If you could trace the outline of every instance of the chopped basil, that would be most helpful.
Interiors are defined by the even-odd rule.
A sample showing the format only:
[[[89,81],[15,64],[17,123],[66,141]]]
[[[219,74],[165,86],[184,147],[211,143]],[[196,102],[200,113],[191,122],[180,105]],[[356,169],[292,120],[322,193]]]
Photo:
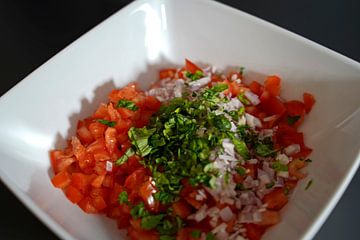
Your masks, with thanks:
[[[218,92],[222,92],[228,89],[228,85],[223,83],[218,83],[220,84],[217,84],[210,89],[213,91]]]
[[[131,148],[128,148],[124,154],[115,162],[116,165],[120,165],[124,163],[128,160],[128,158],[134,155],[135,154],[134,150],[130,147]]]
[[[256,144],[255,150],[256,154],[262,157],[264,157],[273,156],[277,151],[273,149],[273,146],[269,144],[265,144],[261,143],[257,145]]]
[[[196,238],[200,238],[201,234],[201,231],[199,230],[193,230],[191,233],[191,237]]]
[[[140,128],[136,128],[132,127],[131,129],[130,127],[128,134],[131,141],[133,145],[136,148],[136,152],[139,156],[143,157],[147,155],[151,152],[152,148],[149,144],[149,137],[157,130],[155,129],[147,129],[146,127]]]
[[[203,72],[199,70],[198,70],[193,74],[189,72],[186,72],[185,75],[187,78],[191,79],[191,81],[195,81],[198,80],[204,76]]]
[[[97,121],[102,124],[106,125],[110,127],[114,127],[116,124],[116,122],[115,121],[111,121],[103,119],[98,119]]]
[[[160,215],[152,215],[146,216],[141,219],[141,227],[146,230],[149,230],[154,228],[158,226],[156,225],[159,225],[161,221],[164,217],[166,215],[162,214],[158,214]]]
[[[301,117],[302,116],[288,116],[287,119],[288,124],[290,125],[294,125]]]
[[[240,75],[243,75],[245,68],[246,67],[241,66],[239,70]]]
[[[120,193],[118,197],[118,200],[120,204],[127,204],[129,203],[128,198],[128,193],[125,191],[124,191]]]
[[[209,232],[206,236],[206,240],[215,240],[215,235],[211,232]]]
[[[265,185],[267,189],[271,189],[275,184],[275,183],[273,180],[272,182],[265,184]]]
[[[142,218],[150,215],[148,211],[146,210],[143,202],[140,202],[140,203],[136,205],[132,208],[130,212],[131,216],[135,219]]]
[[[131,101],[124,99],[120,99],[122,100],[119,100],[116,106],[118,108],[126,108],[130,110],[135,111],[139,109],[138,105],[137,107],[136,104],[132,101]]]
[[[306,186],[305,189],[306,190],[307,190],[311,187],[313,183],[313,179],[309,180],[309,181]]]
[[[242,93],[238,95],[238,98],[240,101],[241,102],[245,105],[250,105],[250,101],[245,97],[244,93]]]
[[[236,152],[237,152],[246,160],[250,159],[250,154],[247,146],[245,142],[237,138],[233,135],[229,135],[231,136],[231,141],[233,142]]]
[[[279,172],[284,172],[288,171],[288,166],[280,163],[279,161],[274,161],[276,162],[272,163],[271,167],[276,171]]]
[[[168,204],[172,202],[174,200],[174,196],[166,192],[160,191],[158,193],[157,191],[154,195],[155,200],[159,201],[164,204]]]
[[[245,176],[246,173],[246,169],[243,167],[240,166],[236,168],[236,172],[241,176]]]

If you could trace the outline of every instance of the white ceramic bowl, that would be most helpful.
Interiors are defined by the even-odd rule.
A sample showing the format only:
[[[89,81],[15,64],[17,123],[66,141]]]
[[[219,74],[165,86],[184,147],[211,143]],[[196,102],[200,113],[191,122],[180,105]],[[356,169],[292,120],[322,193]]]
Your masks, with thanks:
[[[325,220],[342,194],[358,167],[360,143],[360,64],[301,37],[242,12],[211,1],[201,0],[144,0],[135,2],[124,8],[63,50],[23,80],[0,99],[0,177],[16,196],[59,236],[66,239],[119,239],[120,234],[114,222],[101,216],[87,215],[67,200],[63,193],[51,185],[48,154],[48,149],[64,146],[65,138],[73,134],[76,121],[90,114],[112,88],[124,86],[127,82],[138,80],[144,85],[156,78],[157,69],[172,64],[182,64],[185,56],[197,62],[211,63],[219,67],[234,65],[246,67],[246,77],[261,80],[261,76],[268,74],[279,74],[283,80],[283,96],[288,99],[299,98],[304,91],[313,92],[318,102],[303,126],[307,144],[315,150],[311,157],[314,161],[309,168],[310,175],[314,180],[314,184],[308,191],[304,191],[305,179],[295,191],[290,202],[283,210],[283,221],[265,234],[264,239],[311,239]]]

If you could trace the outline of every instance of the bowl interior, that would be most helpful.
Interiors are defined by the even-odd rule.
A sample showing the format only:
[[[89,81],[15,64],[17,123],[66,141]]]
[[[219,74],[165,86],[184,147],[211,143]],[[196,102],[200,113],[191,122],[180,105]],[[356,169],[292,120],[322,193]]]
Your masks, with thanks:
[[[287,99],[301,99],[303,92],[312,92],[318,102],[302,126],[307,144],[315,150],[311,156],[313,162],[308,169],[310,179],[314,179],[314,184],[308,191],[303,190],[308,180],[303,181],[293,194],[290,202],[282,212],[283,221],[264,235],[264,239],[309,239],[315,234],[348,184],[359,163],[360,135],[360,94],[360,69],[359,64],[305,39],[241,12],[211,1],[200,0],[166,1],[145,0],[135,2],[126,7],[66,48],[34,72],[0,99],[0,107],[2,114],[0,121],[0,173],[2,179],[28,207],[59,235],[68,239],[119,239],[119,235],[125,236],[124,232],[119,233],[115,222],[104,217],[84,214],[77,206],[70,203],[62,192],[52,187],[50,180],[51,172],[49,168],[48,149],[64,146],[67,137],[74,133],[77,120],[91,114],[99,103],[106,101],[106,95],[112,89],[136,80],[145,88],[152,81],[156,79],[158,69],[171,65],[181,65],[185,57],[199,62],[212,64],[220,68],[245,66],[245,79],[263,80],[265,75],[276,74],[283,78],[282,96]]]

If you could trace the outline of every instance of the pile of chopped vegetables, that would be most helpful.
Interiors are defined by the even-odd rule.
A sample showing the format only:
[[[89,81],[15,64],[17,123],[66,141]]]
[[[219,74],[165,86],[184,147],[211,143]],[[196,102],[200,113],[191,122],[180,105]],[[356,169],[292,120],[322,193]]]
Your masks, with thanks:
[[[231,72],[226,75],[216,72],[213,67],[201,68],[186,59],[185,67],[180,69],[165,69],[160,71],[160,79],[146,92],[140,91],[134,82],[119,90],[113,90],[109,95],[109,103],[101,105],[92,116],[78,122],[77,134],[69,140],[67,148],[50,152],[52,166],[55,173],[52,182],[55,187],[63,189],[67,198],[88,213],[103,213],[116,220],[120,229],[127,228],[130,239],[169,240],[204,239],[254,240],[260,239],[266,229],[280,222],[280,210],[288,201],[289,196],[299,180],[307,175],[300,170],[312,161],[308,157],[312,150],[305,145],[303,134],[297,130],[316,101],[310,93],[303,93],[303,101],[286,101],[279,97],[281,81],[277,76],[266,77],[263,85],[256,81],[246,84],[243,78],[243,68],[236,72]]]

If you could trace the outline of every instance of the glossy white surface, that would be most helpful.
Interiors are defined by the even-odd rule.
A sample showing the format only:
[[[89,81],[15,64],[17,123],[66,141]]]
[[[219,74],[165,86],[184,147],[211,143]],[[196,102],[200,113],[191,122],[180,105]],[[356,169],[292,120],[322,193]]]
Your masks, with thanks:
[[[246,66],[246,78],[261,80],[266,74],[279,74],[283,79],[283,96],[288,99],[300,98],[304,91],[313,92],[318,102],[303,126],[307,144],[315,150],[311,157],[315,161],[309,166],[310,178],[314,178],[314,185],[307,191],[303,190],[308,180],[303,181],[294,193],[290,202],[283,210],[283,221],[264,235],[264,239],[310,239],[320,227],[340,197],[358,167],[360,143],[360,64],[296,35],[244,13],[211,1],[201,0],[149,0],[135,2],[120,11],[70,45],[31,74],[0,99],[0,177],[24,203],[46,224],[61,237],[67,239],[119,239],[119,233],[114,222],[103,217],[86,215],[76,206],[67,201],[63,193],[51,186],[48,153],[49,148],[64,146],[66,137],[74,133],[74,127],[77,120],[90,114],[100,102],[105,101],[106,95],[112,88],[124,86],[127,82],[139,80],[144,87],[155,78],[158,69],[165,66],[182,64],[185,57],[220,67]]]

